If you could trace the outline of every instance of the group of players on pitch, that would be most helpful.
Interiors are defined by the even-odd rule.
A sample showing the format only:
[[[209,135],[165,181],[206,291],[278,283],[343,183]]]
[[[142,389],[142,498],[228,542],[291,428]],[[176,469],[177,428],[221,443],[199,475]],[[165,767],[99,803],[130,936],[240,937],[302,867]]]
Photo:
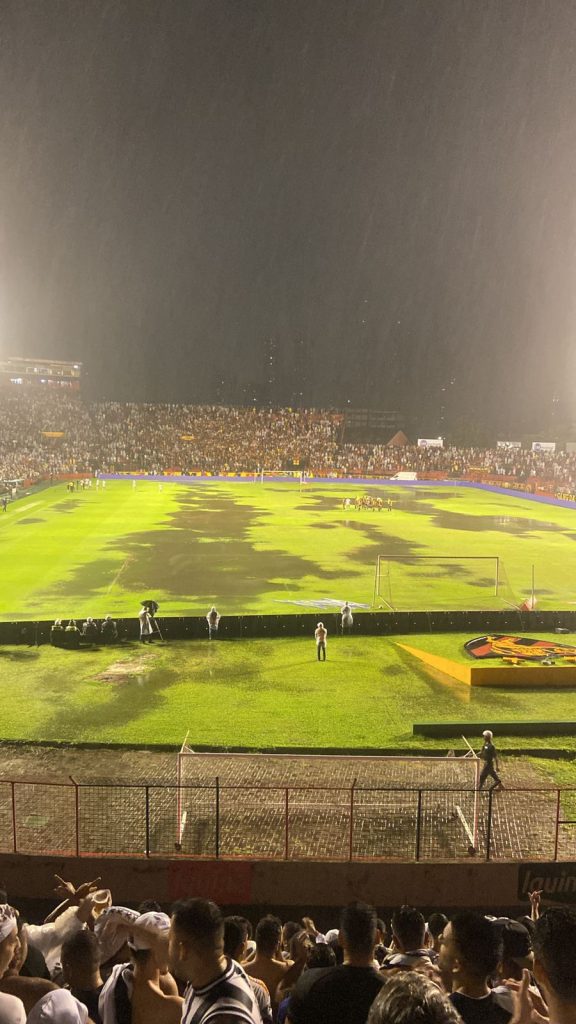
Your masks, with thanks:
[[[385,510],[389,512],[393,511],[393,502],[390,497],[385,501],[380,497],[369,495],[364,495],[357,497],[347,497],[343,499],[342,506],[344,510],[348,510],[352,508],[356,510],[367,509],[380,511]]]

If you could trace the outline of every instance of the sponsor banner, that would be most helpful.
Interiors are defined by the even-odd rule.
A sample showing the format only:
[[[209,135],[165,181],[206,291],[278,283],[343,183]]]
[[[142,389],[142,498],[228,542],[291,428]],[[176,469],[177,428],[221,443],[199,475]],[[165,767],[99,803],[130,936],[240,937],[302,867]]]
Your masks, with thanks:
[[[417,442],[418,447],[426,448],[427,447],[440,448],[444,448],[444,442],[442,438],[419,438]]]
[[[188,434],[183,434],[181,435],[180,436],[180,440],[189,442],[195,440],[194,435]]]
[[[543,640],[539,638],[531,638],[502,634],[492,634],[470,640],[464,644],[465,650],[476,659],[510,657],[532,660],[539,660],[547,657],[564,658],[576,658],[576,647],[569,645]]]
[[[180,861],[171,861],[167,872],[168,898],[172,901],[186,897],[192,891],[206,893],[208,898],[220,904],[232,904],[237,901],[247,905],[253,901],[253,881],[255,864],[248,862],[205,863],[182,860]]]
[[[497,441],[497,448],[510,450],[511,449],[521,449],[521,442],[517,441]]]
[[[536,441],[532,443],[532,452],[555,452],[556,448],[556,442],[546,442]]]
[[[41,431],[41,436],[49,438],[59,438],[64,436],[64,431]]]
[[[538,890],[542,890],[543,897],[561,903],[576,904],[576,866],[575,862],[553,863],[541,863],[528,863],[520,865],[518,871],[518,899],[524,902],[528,900],[529,893]]]

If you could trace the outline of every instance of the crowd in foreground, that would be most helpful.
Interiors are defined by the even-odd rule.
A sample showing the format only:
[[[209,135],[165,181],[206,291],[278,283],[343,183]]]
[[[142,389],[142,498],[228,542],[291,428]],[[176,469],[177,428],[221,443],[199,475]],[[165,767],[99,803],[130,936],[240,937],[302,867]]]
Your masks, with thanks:
[[[336,926],[322,933],[311,918],[285,922],[268,913],[254,927],[245,916],[224,916],[217,904],[202,898],[184,899],[173,906],[169,917],[154,900],[146,900],[135,909],[114,905],[110,891],[98,888],[99,879],[76,887],[57,878],[61,902],[42,924],[28,923],[3,893],[0,909],[0,1024],[53,1022],[57,1024],[222,1024],[495,1024],[572,1024],[576,1014],[576,910],[567,908],[540,909],[540,892],[531,893],[531,915],[514,920],[460,910],[449,919],[438,910],[425,919],[417,908],[402,906],[393,913],[389,928],[371,905],[355,902],[343,908]]]
[[[389,477],[398,473],[441,474],[446,478],[457,478],[476,473],[511,479],[528,486],[533,479],[547,480],[556,490],[576,491],[576,453],[533,451],[525,449],[397,446],[346,443],[344,414],[333,410],[262,409],[167,404],[85,403],[80,397],[32,388],[4,388],[0,392],[0,481],[45,479],[65,474],[93,476],[96,472],[191,473],[253,473],[299,467],[314,475],[367,475]]]

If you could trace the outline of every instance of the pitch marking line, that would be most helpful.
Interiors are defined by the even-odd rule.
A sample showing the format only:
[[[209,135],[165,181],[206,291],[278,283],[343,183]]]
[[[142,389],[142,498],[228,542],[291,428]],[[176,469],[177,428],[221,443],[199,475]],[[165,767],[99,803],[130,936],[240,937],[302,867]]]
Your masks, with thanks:
[[[40,502],[36,501],[20,507],[17,511],[19,513],[27,511],[37,506]]]
[[[128,556],[122,564],[116,575],[114,577],[106,593],[109,594],[120,578],[126,567],[131,560],[131,556]]]

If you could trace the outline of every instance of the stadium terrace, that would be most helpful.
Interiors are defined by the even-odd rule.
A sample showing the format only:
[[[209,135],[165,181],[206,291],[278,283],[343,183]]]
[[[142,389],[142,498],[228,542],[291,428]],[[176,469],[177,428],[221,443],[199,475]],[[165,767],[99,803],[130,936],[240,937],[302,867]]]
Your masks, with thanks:
[[[576,454],[563,451],[553,452],[498,448],[427,448],[406,444],[355,444],[346,442],[345,414],[334,411],[238,408],[209,406],[88,403],[67,394],[4,387],[0,396],[0,480],[30,483],[77,474],[132,472],[158,475],[205,473],[213,475],[301,469],[314,476],[391,477],[403,472],[415,472],[420,479],[464,479],[513,484],[527,490],[538,490],[572,495],[576,488]]]

